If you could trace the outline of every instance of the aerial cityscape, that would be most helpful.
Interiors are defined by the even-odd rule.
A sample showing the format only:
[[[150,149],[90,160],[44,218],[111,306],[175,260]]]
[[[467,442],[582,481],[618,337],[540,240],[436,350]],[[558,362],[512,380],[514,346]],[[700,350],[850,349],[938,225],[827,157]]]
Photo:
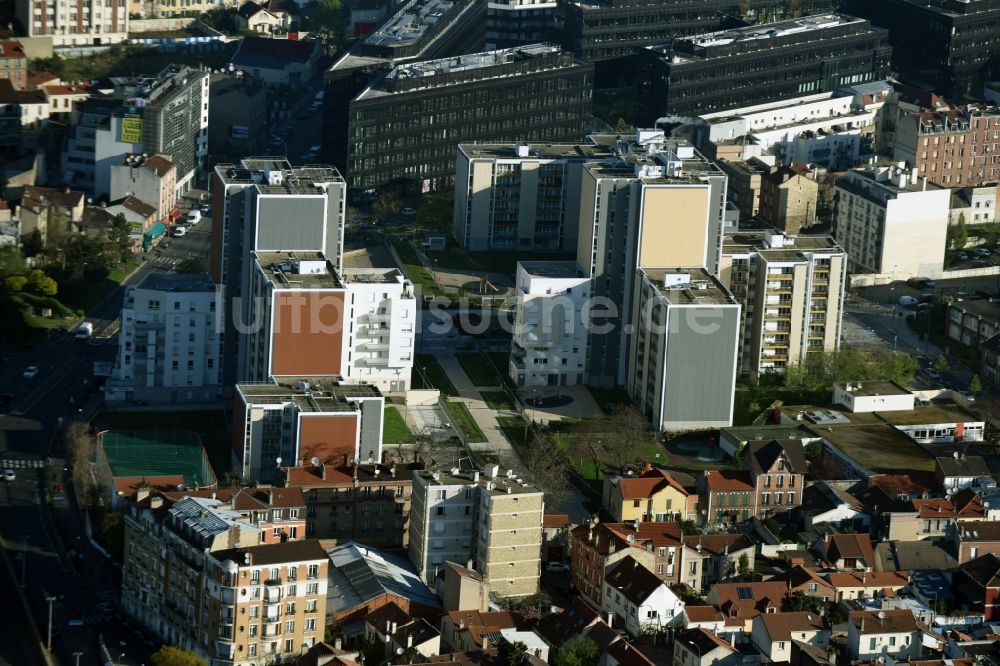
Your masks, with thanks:
[[[0,4],[0,586],[7,603],[0,627],[0,666],[997,666],[1000,654],[1000,0],[10,0]]]

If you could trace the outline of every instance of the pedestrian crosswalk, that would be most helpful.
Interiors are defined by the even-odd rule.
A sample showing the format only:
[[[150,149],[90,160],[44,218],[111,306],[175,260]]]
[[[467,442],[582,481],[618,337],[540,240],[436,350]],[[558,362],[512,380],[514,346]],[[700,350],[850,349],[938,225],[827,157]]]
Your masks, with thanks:
[[[38,459],[0,459],[0,469],[35,469],[45,467],[45,461]]]

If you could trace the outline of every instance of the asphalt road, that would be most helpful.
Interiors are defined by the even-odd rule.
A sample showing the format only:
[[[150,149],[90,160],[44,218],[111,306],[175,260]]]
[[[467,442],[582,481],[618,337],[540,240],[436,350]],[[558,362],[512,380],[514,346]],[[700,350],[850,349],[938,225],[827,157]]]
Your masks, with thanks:
[[[23,591],[39,634],[34,635],[27,617],[18,612],[4,614],[17,620],[0,623],[0,664],[32,664],[30,649],[46,639],[48,616],[47,596],[53,596],[53,656],[61,664],[75,664],[74,654],[80,652],[80,665],[104,664],[98,653],[98,636],[102,636],[117,664],[139,663],[147,658],[152,646],[141,630],[129,627],[115,615],[120,592],[120,570],[93,547],[85,535],[70,491],[55,501],[53,511],[59,518],[59,530],[44,503],[44,469],[50,461],[56,479],[68,491],[69,476],[58,458],[48,461],[53,440],[56,431],[71,418],[91,418],[102,402],[93,378],[94,361],[112,361],[117,350],[117,335],[101,339],[101,332],[119,317],[125,287],[118,287],[87,313],[87,319],[95,323],[95,339],[76,341],[70,333],[53,334],[40,349],[5,353],[0,369],[0,385],[15,397],[0,416],[0,469],[14,469],[17,480],[0,485],[0,532],[11,569],[0,562],[0,591],[16,590],[24,579]],[[153,271],[167,272],[175,262],[190,256],[207,259],[212,221],[205,218],[184,237],[167,239],[125,283],[134,284]],[[38,373],[32,380],[22,377],[25,366],[38,366]],[[16,608],[16,597],[7,594],[9,608]]]

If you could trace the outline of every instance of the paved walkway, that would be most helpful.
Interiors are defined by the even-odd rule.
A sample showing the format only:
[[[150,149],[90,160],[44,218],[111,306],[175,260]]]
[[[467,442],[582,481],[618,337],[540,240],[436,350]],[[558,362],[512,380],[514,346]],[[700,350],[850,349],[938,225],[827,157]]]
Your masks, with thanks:
[[[511,444],[503,433],[497,421],[498,416],[518,416],[518,412],[510,410],[498,411],[491,409],[482,398],[480,391],[468,377],[455,355],[449,352],[437,355],[437,360],[454,385],[459,395],[448,399],[453,402],[461,402],[465,404],[474,420],[487,439],[485,443],[469,442],[469,448],[474,451],[496,455],[499,460],[501,471],[512,469],[519,475],[525,471],[523,465]],[[560,512],[569,514],[574,523],[582,523],[590,517],[590,512],[586,509],[584,498],[578,489],[571,486],[569,498],[559,507],[547,507],[547,512],[551,513]]]
[[[532,420],[545,422],[558,421],[564,418],[582,419],[595,418],[601,418],[605,416],[585,386],[563,386],[559,387],[535,387],[519,388],[517,392]],[[573,400],[568,404],[557,407],[534,406],[532,402],[534,397],[543,398],[560,395],[569,396]]]

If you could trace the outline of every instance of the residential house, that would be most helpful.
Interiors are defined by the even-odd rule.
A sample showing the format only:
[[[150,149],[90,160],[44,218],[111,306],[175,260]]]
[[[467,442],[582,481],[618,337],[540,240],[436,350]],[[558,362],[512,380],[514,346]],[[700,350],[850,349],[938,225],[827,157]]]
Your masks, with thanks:
[[[282,468],[285,486],[300,489],[305,499],[306,507],[306,533],[333,543],[361,539],[367,545],[378,548],[398,548],[407,546],[413,469],[400,465],[362,464],[347,466],[321,464]]]
[[[564,562],[568,556],[569,536],[572,525],[569,515],[565,514],[544,514],[542,522],[542,542],[541,551],[543,563],[554,562]]]
[[[697,518],[701,524],[734,524],[740,522],[745,522],[755,515],[755,487],[749,471],[739,470],[706,470],[698,482],[698,490],[700,514]]]
[[[951,490],[956,491],[976,485],[977,480],[991,478],[991,474],[985,460],[979,456],[966,456],[965,454],[956,452],[953,457],[936,457],[935,476],[941,485],[941,489],[945,492]]]
[[[804,164],[796,164],[789,166],[780,166],[773,169],[761,178],[759,215],[764,222],[788,234],[798,234],[802,228],[810,226],[816,219],[819,186],[808,166]]]
[[[831,572],[826,576],[836,592],[836,601],[864,599],[870,599],[897,593],[909,584],[910,578],[906,572],[885,572],[866,571],[862,572]]]
[[[6,79],[10,81],[14,88],[20,90],[26,88],[28,83],[28,71],[27,66],[28,58],[21,43],[15,39],[6,39],[0,42],[0,75],[0,79]]]
[[[0,148],[8,153],[16,153],[21,147],[33,148],[35,139],[41,130],[47,126],[50,113],[49,100],[43,91],[16,89],[10,80],[0,78]]]
[[[681,553],[682,547],[680,526],[676,523],[636,522],[630,523],[592,523],[579,526],[571,531],[571,582],[590,602],[599,607],[603,605],[604,577],[609,567],[628,555],[639,561],[666,583],[679,582]]]
[[[419,660],[437,656],[441,653],[441,634],[427,619],[421,617],[398,627],[383,644],[388,647],[387,653],[395,655],[409,663]]]
[[[500,629],[501,643],[507,649],[516,644],[520,643],[524,646],[528,654],[539,660],[536,662],[528,662],[533,664],[544,663],[549,663],[549,655],[551,647],[546,640],[542,638],[539,634],[533,631],[528,631],[509,628]],[[505,653],[501,649],[501,654],[509,654]]]
[[[752,644],[772,663],[790,662],[792,641],[824,647],[829,644],[831,631],[824,627],[823,620],[817,613],[807,612],[785,612],[781,613],[758,615],[753,619]]]
[[[112,165],[110,171],[110,198],[114,200],[132,196],[155,208],[157,217],[161,220],[168,220],[177,206],[177,166],[162,155],[125,154],[122,164]]]
[[[128,196],[120,200],[112,202],[103,210],[114,219],[121,215],[129,225],[133,251],[142,247],[144,235],[158,223],[157,209],[133,196]]]
[[[724,630],[726,625],[725,617],[722,614],[715,606],[707,605],[685,605],[682,616],[684,627],[688,629],[697,628],[703,628],[708,630],[717,635]]]
[[[682,537],[684,546],[682,557],[680,581],[697,591],[706,592],[715,583],[737,574],[741,558],[745,556],[748,567],[752,570],[754,566],[756,549],[755,545],[745,534],[722,534],[718,535],[690,535]]]
[[[505,611],[491,612],[480,612],[476,610],[461,610],[445,613],[440,620],[441,633],[445,643],[452,652],[472,652],[484,649],[484,638],[492,634],[496,634],[505,629],[517,629],[523,625],[523,621],[518,614]]]
[[[236,26],[242,30],[247,30],[264,35],[285,32],[288,26],[288,16],[282,11],[270,9],[267,2],[262,5],[250,0],[239,7],[235,16]]]
[[[945,499],[938,498],[910,500],[911,510],[905,511],[888,511],[883,514],[883,519],[887,521],[887,539],[891,541],[915,541],[923,539],[936,539],[945,537],[948,523],[956,521],[982,520],[986,518],[986,510],[980,497],[970,488],[965,488]]]
[[[67,233],[74,231],[73,225],[79,223],[83,218],[85,203],[84,193],[70,188],[58,189],[36,186],[25,186],[19,212],[21,223],[19,230],[22,238],[37,230],[45,242],[50,229],[59,229],[53,233]]]
[[[1000,334],[991,337],[984,341],[980,344],[981,360],[981,375],[984,380],[994,385],[1000,384]]]
[[[461,610],[477,610],[485,612],[488,608],[489,598],[489,588],[482,575],[470,566],[465,566],[446,560],[437,575],[437,593],[442,602],[444,611]]]
[[[703,628],[695,628],[680,632],[676,635],[673,647],[673,666],[736,666],[742,662],[742,655],[735,647],[710,631]]]
[[[897,660],[918,659],[923,655],[923,639],[925,628],[921,626],[909,610],[885,610],[883,611],[857,611],[849,613],[847,644],[848,657],[853,661],[872,662],[890,657]]]
[[[891,570],[913,572],[932,570],[950,570],[958,567],[958,562],[950,551],[950,545],[944,541],[935,541],[925,540],[914,542],[892,542],[886,545],[891,546],[891,556],[884,565],[883,570]]]
[[[605,576],[604,600],[603,609],[606,614],[614,617],[613,626],[623,628],[635,637],[652,628],[658,632],[677,625],[681,618],[683,603],[658,576],[631,557],[626,557],[613,566]]]
[[[806,463],[802,441],[797,439],[787,440],[752,440],[746,446],[743,453],[744,469],[748,469],[754,489],[753,515],[766,517],[771,511],[790,510],[800,505],[804,486]]]
[[[584,635],[598,645],[600,650],[597,662],[599,666],[653,666],[653,662],[648,659],[634,643],[627,642],[592,609],[581,600],[576,599],[563,612],[550,614],[539,622],[537,632],[542,637],[557,650],[568,641],[580,635]]]
[[[832,601],[836,598],[834,586],[825,578],[820,575],[813,567],[797,564],[787,572],[775,577],[773,581],[781,581],[786,582],[788,594],[793,594],[797,592],[810,596]]]
[[[682,520],[687,518],[687,501],[690,493],[666,470],[648,465],[641,475],[636,477],[609,475],[605,477],[604,507],[616,522],[639,520],[644,522],[651,521],[662,522],[672,520]]]
[[[303,85],[313,77],[321,49],[319,42],[255,37],[244,37],[231,60],[232,65],[260,79],[268,85]]]
[[[753,618],[761,614],[781,612],[783,600],[789,595],[787,583],[779,581],[762,582],[719,583],[714,586],[707,596],[707,601],[719,609],[725,618],[727,631],[746,634],[751,632]]]
[[[802,525],[807,530],[813,529],[817,526],[826,524],[845,529],[866,527],[869,521],[862,503],[847,491],[851,486],[856,485],[856,481],[835,481],[819,480],[805,487],[802,491],[802,499],[798,510]]]
[[[874,568],[875,558],[870,537],[866,534],[829,534],[817,543],[820,556],[832,567],[839,570],[859,570],[870,571]]]
[[[951,523],[947,526],[946,539],[951,542],[959,564],[963,564],[983,555],[992,553],[1000,555],[1000,522],[990,521],[966,521]]]
[[[986,622],[1000,618],[1000,557],[993,553],[988,553],[975,558],[960,565],[955,571],[953,579],[953,587],[958,598],[968,605],[969,609],[978,613],[982,613]]]
[[[573,599],[562,612],[549,614],[538,623],[538,632],[552,645],[557,648],[573,638],[585,632],[594,625],[603,623],[599,612],[595,610],[581,599]],[[444,632],[447,641],[448,633]]]

